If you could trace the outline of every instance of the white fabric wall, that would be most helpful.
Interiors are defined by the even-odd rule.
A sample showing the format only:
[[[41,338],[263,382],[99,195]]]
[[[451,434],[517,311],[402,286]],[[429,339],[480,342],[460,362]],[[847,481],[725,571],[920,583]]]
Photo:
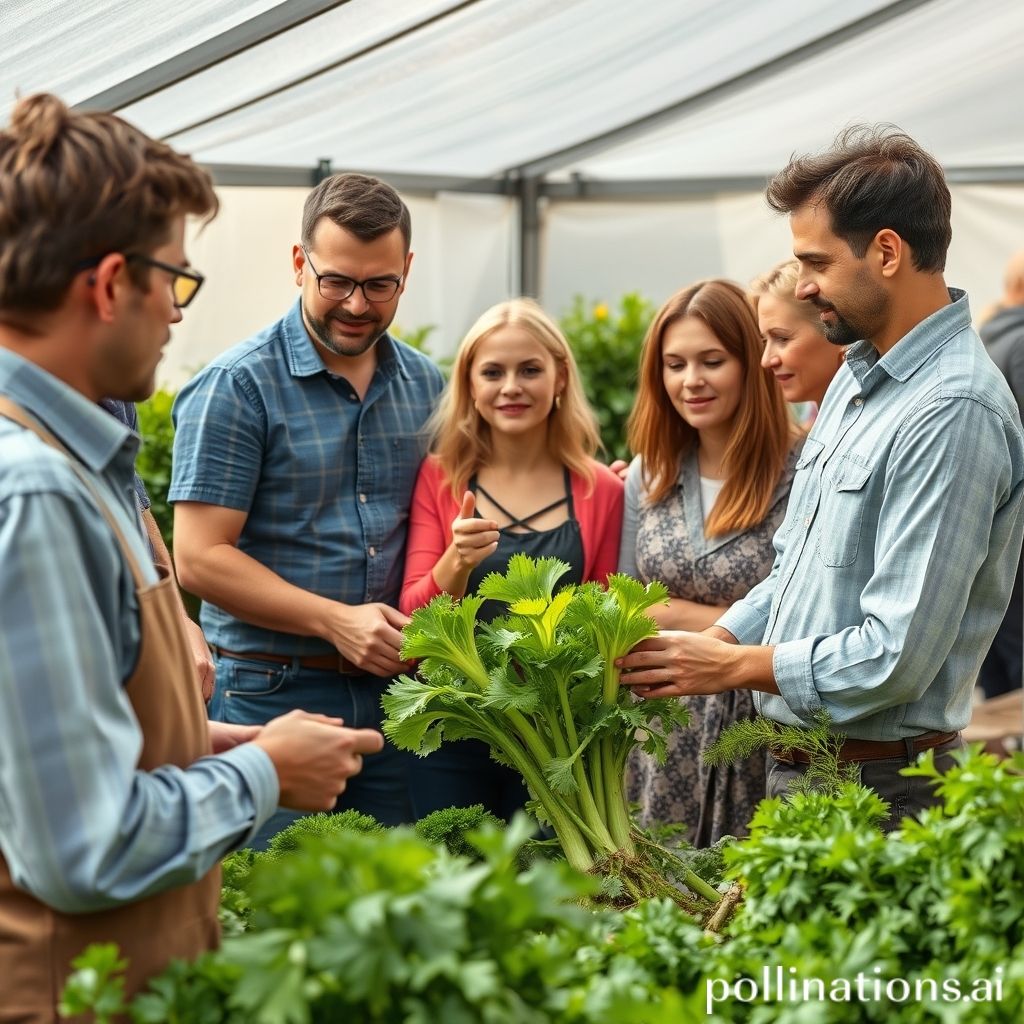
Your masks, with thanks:
[[[541,301],[556,316],[566,311],[576,294],[614,306],[624,293],[635,290],[659,304],[676,289],[700,277],[725,276],[744,283],[791,252],[787,221],[767,208],[760,193],[700,197],[677,202],[554,202],[543,207]],[[176,387],[218,353],[279,317],[298,294],[290,266],[291,247],[297,240],[305,189],[221,188],[222,213],[206,230],[190,232],[188,249],[191,262],[208,276],[204,289],[174,330],[159,374],[160,382]],[[395,323],[409,330],[429,323],[437,326],[428,343],[434,355],[449,354],[473,320],[488,306],[513,294],[517,258],[515,205],[503,197],[443,194],[434,199],[408,198],[413,221],[415,259]],[[1024,246],[1024,185],[962,186],[953,186],[953,243],[948,260],[947,282],[968,289],[976,316],[1000,295],[1004,263],[1011,252]]]
[[[614,304],[623,293],[636,290],[659,304],[675,290],[702,277],[723,276],[745,283],[791,253],[787,219],[768,209],[761,193],[699,197],[677,202],[552,202],[545,211],[542,300],[556,314],[567,308],[577,292],[590,300]],[[946,282],[968,291],[975,316],[1000,296],[1005,262],[1011,253],[1024,247],[1024,185],[953,185],[953,242],[947,262]]]

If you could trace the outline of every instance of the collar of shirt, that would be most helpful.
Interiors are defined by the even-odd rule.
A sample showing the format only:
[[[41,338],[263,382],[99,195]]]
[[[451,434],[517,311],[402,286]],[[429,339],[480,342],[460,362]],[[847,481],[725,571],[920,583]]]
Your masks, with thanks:
[[[860,386],[860,394],[865,397],[874,390],[885,376],[904,383],[944,345],[955,335],[971,326],[971,316],[966,293],[961,289],[949,288],[950,304],[943,307],[919,323],[904,336],[881,358],[869,341],[859,341],[848,349],[846,363]]]
[[[297,301],[281,321],[281,331],[290,373],[295,377],[310,377],[320,373],[330,373],[315,343],[310,336],[302,317],[301,300]],[[400,358],[399,349],[386,332],[376,343],[378,363],[375,376],[380,376],[386,383],[400,373],[407,381],[412,379],[408,369]]]
[[[8,350],[0,349],[0,392],[22,407],[55,435],[80,462],[95,473],[102,474],[112,467],[131,475],[140,440],[127,426],[116,419],[100,406],[48,372]]]

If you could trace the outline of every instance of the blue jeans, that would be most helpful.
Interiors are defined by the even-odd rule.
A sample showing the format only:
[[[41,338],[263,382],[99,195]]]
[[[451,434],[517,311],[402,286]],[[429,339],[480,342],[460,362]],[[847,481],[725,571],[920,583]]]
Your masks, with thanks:
[[[216,655],[216,688],[209,706],[210,719],[237,724],[263,724],[280,715],[296,709],[343,718],[347,727],[380,729],[384,717],[380,699],[390,680],[368,675],[343,675],[330,670],[311,669],[265,661],[245,660]],[[366,756],[361,773],[350,779],[334,810],[338,812],[351,808],[360,811],[391,827],[413,821],[408,780],[415,755],[396,749],[388,740],[381,753]],[[250,846],[262,851],[271,837],[302,814],[281,808],[257,832]]]

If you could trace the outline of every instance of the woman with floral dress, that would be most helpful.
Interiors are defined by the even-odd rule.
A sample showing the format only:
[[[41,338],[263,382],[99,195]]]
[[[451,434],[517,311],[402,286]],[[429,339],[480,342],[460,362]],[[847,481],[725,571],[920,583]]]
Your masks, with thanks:
[[[723,611],[769,574],[774,556],[772,537],[782,521],[802,434],[790,416],[781,392],[760,362],[763,348],[752,308],[743,290],[731,281],[713,280],[693,284],[671,297],[658,313],[645,338],[641,356],[637,399],[629,424],[629,443],[636,456],[628,471],[619,569],[645,581],[664,581],[671,596],[667,606],[652,608],[652,615],[664,629],[702,630],[713,624]],[[687,839],[696,846],[708,846],[725,834],[741,835],[765,789],[764,755],[718,769],[703,764],[703,753],[731,723],[754,715],[749,691],[733,690],[722,694],[686,698],[692,718],[689,727],[671,733],[667,761],[661,766],[637,748],[628,765],[629,798],[640,802],[642,824],[669,823],[686,825]]]

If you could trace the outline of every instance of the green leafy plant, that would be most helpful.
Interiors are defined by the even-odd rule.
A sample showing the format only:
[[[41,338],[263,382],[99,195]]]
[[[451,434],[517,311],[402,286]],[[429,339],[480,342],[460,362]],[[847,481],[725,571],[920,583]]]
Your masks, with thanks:
[[[579,367],[585,393],[598,418],[602,440],[609,457],[629,460],[630,455],[626,441],[626,423],[635,399],[639,357],[643,339],[655,312],[654,306],[636,293],[628,293],[621,299],[618,310],[612,310],[602,302],[588,302],[581,296],[576,297],[571,308],[560,320],[560,325],[569,343]]]
[[[144,482],[151,501],[151,509],[169,550],[173,550],[173,508],[167,499],[171,481],[174,432],[171,411],[176,392],[161,388],[145,401],[137,404],[138,423],[142,442],[136,461],[136,471]]]
[[[257,854],[236,863],[230,874],[250,903],[251,930],[192,963],[174,963],[125,1007],[122,958],[114,947],[93,946],[79,959],[64,994],[62,1013],[94,1013],[99,1024],[125,1012],[134,1024],[324,1024],[352,1020],[383,1024],[669,1024],[699,1019],[726,1024],[935,1024],[1018,1024],[1024,1014],[1024,753],[1003,762],[976,749],[959,754],[957,765],[940,777],[929,754],[910,772],[933,779],[943,804],[885,836],[876,825],[885,808],[879,798],[855,783],[761,802],[748,838],[728,845],[724,853],[730,876],[743,885],[745,898],[721,934],[710,934],[669,899],[648,900],[623,911],[585,911],[580,901],[595,891],[596,880],[574,872],[565,861],[537,862],[524,873],[515,866],[530,824],[520,819],[504,832],[489,828],[469,837],[475,858],[455,857],[403,828],[374,834],[344,829],[302,838],[294,849],[276,857]],[[907,1000],[850,998],[828,1001],[782,996],[725,998],[720,991],[744,978],[759,982],[764,970],[841,988],[858,977],[901,979],[924,996]],[[971,1000],[934,998],[948,982],[964,986]],[[988,999],[973,998],[974,982],[994,990]]]
[[[657,629],[645,610],[668,596],[662,583],[643,585],[628,576],[612,575],[607,590],[594,583],[554,590],[568,566],[556,559],[515,555],[504,575],[492,573],[481,582],[477,595],[455,601],[443,594],[415,613],[404,631],[402,658],[420,659],[418,677],[403,676],[384,694],[385,734],[399,747],[427,756],[445,739],[476,738],[488,743],[495,758],[521,772],[534,798],[538,815],[551,825],[569,862],[580,871],[598,871],[616,877],[631,900],[669,893],[699,914],[718,901],[718,892],[678,861],[679,875],[690,891],[687,897],[664,880],[670,856],[638,833],[630,821],[623,782],[625,764],[639,729],[644,731],[643,749],[663,760],[666,748],[665,729],[686,724],[689,716],[681,703],[673,700],[636,701],[620,684],[615,660]],[[485,599],[506,604],[509,614],[491,624],[479,624],[475,617]]]
[[[123,973],[128,962],[121,958],[120,951],[115,944],[92,944],[72,961],[73,972],[62,993],[58,1008],[61,1016],[68,1017],[89,1012],[94,1015],[95,1024],[109,1024],[126,1009],[125,992]]]
[[[794,790],[818,789],[834,793],[839,792],[845,783],[853,781],[857,778],[858,768],[856,762],[840,760],[839,755],[845,736],[832,730],[830,715],[822,709],[815,713],[813,725],[809,727],[785,725],[761,716],[732,723],[705,752],[704,761],[710,765],[718,767],[744,760],[757,751],[771,749],[787,755],[798,749],[808,755],[807,769],[793,785]]]
[[[519,849],[534,826],[523,816],[503,830],[486,826],[470,836],[476,860],[453,856],[402,828],[374,834],[346,829],[302,836],[295,849],[276,857],[258,855],[244,884],[252,906],[252,929],[245,934],[226,939],[222,950],[202,956],[193,965],[174,964],[130,1003],[134,1024],[159,1020],[222,1024],[322,1024],[343,1020],[376,1022],[542,1024],[555,1019],[545,1008],[571,952],[588,936],[593,918],[578,903],[597,886],[594,880],[577,874],[563,861],[540,861],[523,873],[516,868]],[[116,949],[99,956],[93,946],[68,984],[77,1013],[109,1006],[119,1013],[123,1002]],[[559,961],[549,962],[542,948],[547,935],[557,935],[567,951]],[[186,1007],[194,1009],[195,1017],[182,1016]]]
[[[428,342],[429,337],[436,329],[436,325],[424,325],[408,330],[393,324],[389,328],[389,333],[423,354],[429,356],[442,372],[446,379],[450,376],[453,360],[452,356],[437,356]]]
[[[299,848],[308,837],[329,835],[338,831],[347,830],[369,834],[384,832],[385,828],[375,818],[350,808],[336,814],[320,813],[302,816],[274,835],[268,842],[266,856],[277,857]]]

